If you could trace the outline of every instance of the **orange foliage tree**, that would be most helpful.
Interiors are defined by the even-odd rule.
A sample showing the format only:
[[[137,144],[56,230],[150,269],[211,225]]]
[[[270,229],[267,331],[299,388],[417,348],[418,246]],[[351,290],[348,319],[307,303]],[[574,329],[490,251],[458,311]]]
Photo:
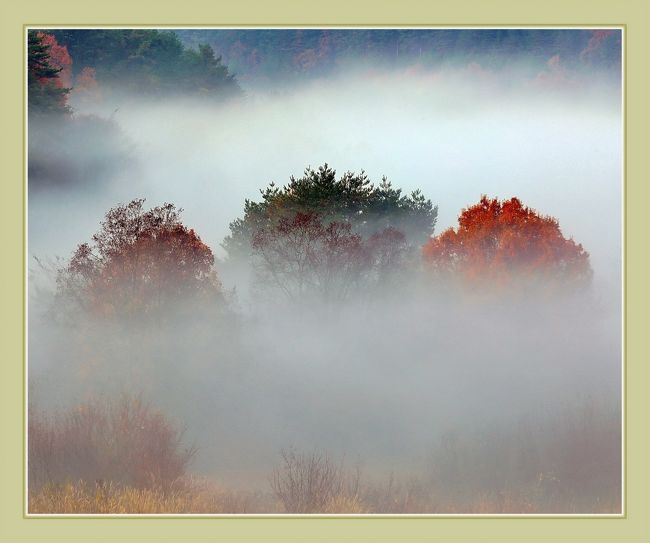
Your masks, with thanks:
[[[465,284],[511,287],[517,284],[554,286],[574,286],[588,282],[592,275],[588,253],[578,244],[562,235],[558,222],[555,218],[538,214],[535,210],[525,206],[516,198],[502,201],[482,196],[480,202],[462,211],[457,229],[450,228],[423,245],[423,259],[428,266],[443,276],[461,278]]]
[[[165,204],[147,211],[143,209],[144,199],[136,199],[126,205],[117,206],[107,212],[100,231],[92,237],[93,244],[85,243],[79,245],[68,265],[60,271],[58,279],[59,295],[96,315],[113,316],[163,317],[174,306],[183,303],[218,301],[222,298],[221,287],[214,269],[214,255],[193,230],[186,227],[180,221],[180,211],[172,204]]]

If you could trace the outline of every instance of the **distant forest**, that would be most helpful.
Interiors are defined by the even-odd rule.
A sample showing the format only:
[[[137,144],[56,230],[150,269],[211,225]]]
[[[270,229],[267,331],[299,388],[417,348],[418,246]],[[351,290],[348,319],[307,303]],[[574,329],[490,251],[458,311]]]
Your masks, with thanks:
[[[176,94],[189,95],[232,96],[240,93],[240,89],[235,79],[210,45],[203,42],[195,42],[192,47],[184,46],[177,35],[172,31],[145,29],[133,29],[123,30],[72,29],[48,31],[55,39],[55,44],[66,48],[70,63],[71,80],[76,81],[85,71],[92,70],[92,76],[103,89],[110,88],[152,95],[163,95]]]
[[[404,68],[416,65],[440,68],[478,63],[484,69],[499,70],[515,66],[537,73],[555,55],[565,68],[620,72],[621,30],[578,30],[558,29],[540,30],[476,29],[472,30],[430,29],[189,29],[164,30],[144,29],[66,29],[45,32],[55,39],[48,45],[65,48],[72,83],[87,81],[90,75],[105,91],[110,89],[154,96],[174,94],[225,97],[241,94],[240,82],[244,88],[267,83],[291,83],[313,77],[328,76],[341,67],[356,67],[357,63],[386,68]]]
[[[620,70],[621,31],[615,30],[587,30],[579,31],[563,29],[552,30],[482,29],[469,30],[393,29],[214,29],[174,31],[186,46],[195,47],[201,43],[209,44],[241,81],[258,77],[273,79],[294,75],[323,74],[342,64],[357,61],[381,61],[383,65],[390,64],[407,66],[417,62],[426,65],[437,65],[461,61],[471,62],[479,60],[484,67],[499,69],[525,55],[527,61],[538,59],[541,66],[554,55],[560,55],[565,65],[597,67],[609,70]]]

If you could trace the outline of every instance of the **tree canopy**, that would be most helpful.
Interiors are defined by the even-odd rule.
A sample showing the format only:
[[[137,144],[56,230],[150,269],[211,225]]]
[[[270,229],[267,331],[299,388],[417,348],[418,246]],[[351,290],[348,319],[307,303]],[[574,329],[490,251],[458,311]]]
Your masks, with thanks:
[[[404,235],[391,226],[365,239],[352,231],[351,223],[334,221],[324,224],[318,214],[297,212],[292,218],[281,218],[277,224],[256,231],[252,239],[253,252],[259,258],[256,262],[259,283],[266,291],[277,289],[292,302],[340,302],[346,300],[354,293],[361,293],[385,280],[404,263],[407,247]]]
[[[58,279],[59,297],[72,302],[93,314],[107,317],[154,316],[159,319],[177,304],[194,301],[219,301],[222,295],[221,287],[213,267],[214,259],[212,252],[193,230],[184,226],[180,220],[181,211],[172,204],[165,204],[145,211],[143,207],[144,199],[136,199],[125,205],[116,206],[107,212],[99,232],[93,236],[92,242],[79,245],[67,266],[60,271]]]
[[[512,287],[517,282],[560,285],[584,283],[591,278],[591,270],[588,253],[580,245],[562,235],[558,221],[554,218],[541,215],[531,208],[524,206],[518,198],[507,200],[490,199],[483,195],[480,202],[462,211],[456,229],[450,228],[426,243],[423,248],[423,258],[428,267],[443,276],[463,279],[466,284]]]
[[[258,202],[246,199],[244,207],[244,216],[230,223],[231,232],[222,245],[231,258],[251,255],[251,241],[257,231],[276,225],[283,219],[293,219],[297,213],[318,214],[324,225],[333,222],[349,224],[352,232],[366,238],[389,227],[395,228],[404,234],[408,242],[417,245],[424,243],[433,233],[437,217],[437,207],[418,190],[406,196],[384,177],[379,185],[374,185],[363,171],[358,174],[347,172],[337,178],[335,170],[325,164],[316,170],[307,167],[302,178],[291,177],[289,183],[281,188],[272,182],[267,188],[261,191],[262,199]]]
[[[175,94],[208,96],[214,98],[222,98],[241,94],[241,90],[234,76],[215,54],[211,46],[200,43],[196,49],[184,47],[175,32],[149,29],[95,30],[72,29],[53,31],[54,36],[67,47],[74,62],[73,74],[76,79],[86,69],[94,69],[94,78],[101,87],[114,91],[131,92],[153,96]]]

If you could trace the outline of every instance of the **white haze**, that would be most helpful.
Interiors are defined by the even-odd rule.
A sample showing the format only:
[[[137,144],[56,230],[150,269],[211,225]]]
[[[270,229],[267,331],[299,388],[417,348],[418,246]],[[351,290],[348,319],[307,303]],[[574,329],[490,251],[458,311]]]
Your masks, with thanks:
[[[611,83],[601,80],[570,86],[487,80],[479,73],[350,73],[267,94],[259,90],[240,101],[222,105],[173,100],[146,103],[132,97],[99,104],[93,112],[114,118],[132,145],[133,167],[97,188],[90,177],[80,186],[29,191],[29,253],[40,257],[69,256],[78,243],[91,239],[106,209],[145,196],[148,207],[167,201],[184,208],[183,218],[218,255],[230,221],[242,215],[244,198],[256,199],[270,180],[284,185],[291,175],[300,176],[305,167],[327,163],[339,172],[365,170],[375,183],[384,175],[404,192],[419,189],[440,208],[436,233],[455,224],[459,212],[485,194],[505,198],[516,196],[539,212],[557,217],[565,237],[573,237],[590,253],[595,281],[590,302],[480,309],[476,312],[432,298],[378,301],[375,306],[341,308],[341,315],[328,321],[316,310],[312,319],[294,316],[290,308],[278,308],[272,316],[249,314],[242,338],[203,351],[187,339],[170,346],[167,355],[183,365],[184,383],[173,390],[173,379],[153,396],[188,424],[188,433],[202,449],[196,467],[234,484],[262,487],[281,447],[322,448],[360,458],[380,473],[423,465],[441,433],[451,428],[472,433],[521,421],[565,415],[590,396],[615,411],[620,403],[620,326],[622,146],[620,99]],[[58,374],[57,364],[65,364],[65,350],[57,351],[50,329],[30,319],[30,378]],[[237,286],[238,276],[224,277],[225,287]],[[29,311],[40,314],[34,301]]]
[[[97,228],[98,218],[117,202],[145,196],[151,206],[168,200],[185,209],[184,218],[221,257],[220,243],[228,232],[228,223],[242,214],[244,198],[259,199],[259,190],[272,181],[283,185],[291,175],[300,176],[305,167],[327,163],[339,172],[365,170],[376,183],[385,175],[405,192],[419,188],[440,207],[437,232],[454,225],[461,209],[479,200],[481,194],[506,198],[517,196],[540,212],[558,218],[564,233],[586,246],[598,275],[618,282],[620,263],[622,172],[622,135],[620,99],[607,83],[597,79],[594,87],[570,85],[566,91],[556,82],[553,87],[520,83],[514,90],[478,75],[403,73],[392,76],[370,72],[364,76],[340,76],[333,80],[320,80],[269,95],[257,94],[225,106],[169,100],[144,103],[131,98],[114,99],[91,110],[115,119],[131,143],[136,165],[107,187],[96,187],[92,178],[83,180],[84,189],[71,198],[69,193],[34,195],[30,202],[30,254],[67,256],[81,240],[87,239]]]

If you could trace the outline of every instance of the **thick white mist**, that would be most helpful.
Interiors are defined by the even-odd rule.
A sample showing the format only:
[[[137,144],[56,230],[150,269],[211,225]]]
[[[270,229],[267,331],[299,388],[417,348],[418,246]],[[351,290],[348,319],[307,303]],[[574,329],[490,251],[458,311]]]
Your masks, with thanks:
[[[436,233],[455,224],[461,209],[478,201],[482,194],[502,198],[516,196],[539,212],[556,217],[565,236],[574,238],[590,253],[595,282],[590,301],[512,308],[469,307],[411,294],[407,301],[377,301],[375,307],[343,307],[331,321],[315,310],[308,320],[283,305],[269,314],[246,314],[241,337],[226,344],[196,344],[190,332],[165,352],[166,364],[182,364],[183,381],[160,375],[164,392],[154,391],[154,398],[188,424],[188,433],[202,449],[196,467],[236,486],[262,487],[281,447],[324,448],[364,459],[378,474],[421,467],[441,434],[453,427],[474,436],[493,427],[564,415],[588,397],[604,403],[608,412],[620,406],[620,358],[622,143],[620,98],[615,83],[583,75],[576,80],[549,67],[549,73],[530,79],[517,72],[494,74],[473,66],[446,72],[415,70],[393,73],[360,68],[299,86],[251,91],[245,99],[220,105],[178,100],[145,102],[134,97],[113,98],[84,111],[113,117],[130,143],[132,166],[100,185],[91,177],[71,188],[30,190],[29,204],[29,253],[40,257],[69,256],[78,243],[89,240],[108,208],[144,196],[149,207],[168,201],[184,209],[183,220],[222,258],[221,242],[231,220],[242,215],[244,199],[258,199],[260,189],[327,162],[340,173],[364,169],[375,183],[384,175],[406,193],[418,188],[440,208]],[[65,360],[65,350],[56,351],[49,328],[34,321],[30,325],[30,378],[41,379],[40,369],[48,368],[50,377]],[[228,276],[225,287],[239,286],[244,277]],[[143,349],[158,338],[138,338]],[[32,303],[30,316],[39,314],[37,302]]]
[[[461,209],[477,201],[482,193],[503,198],[517,196],[540,212],[557,217],[566,236],[572,236],[589,250],[598,279],[619,280],[622,176],[622,156],[620,99],[608,84],[600,80],[550,86],[509,76],[515,83],[497,82],[475,69],[449,73],[405,72],[391,75],[367,71],[361,75],[343,74],[332,80],[319,80],[268,95],[258,92],[241,101],[221,106],[175,101],[142,102],[130,98],[114,99],[96,109],[113,116],[131,143],[136,164],[107,187],[86,179],[82,192],[33,195],[30,205],[30,254],[67,253],[95,230],[99,216],[117,202],[145,196],[151,205],[170,200],[185,209],[185,219],[219,255],[219,244],[228,231],[228,223],[242,212],[244,198],[257,199],[259,190],[272,181],[282,184],[311,164],[313,168],[326,162],[339,171],[364,169],[376,183],[385,175],[406,192],[419,188],[439,207],[438,231],[454,225]],[[57,223],[56,241],[50,224]]]

